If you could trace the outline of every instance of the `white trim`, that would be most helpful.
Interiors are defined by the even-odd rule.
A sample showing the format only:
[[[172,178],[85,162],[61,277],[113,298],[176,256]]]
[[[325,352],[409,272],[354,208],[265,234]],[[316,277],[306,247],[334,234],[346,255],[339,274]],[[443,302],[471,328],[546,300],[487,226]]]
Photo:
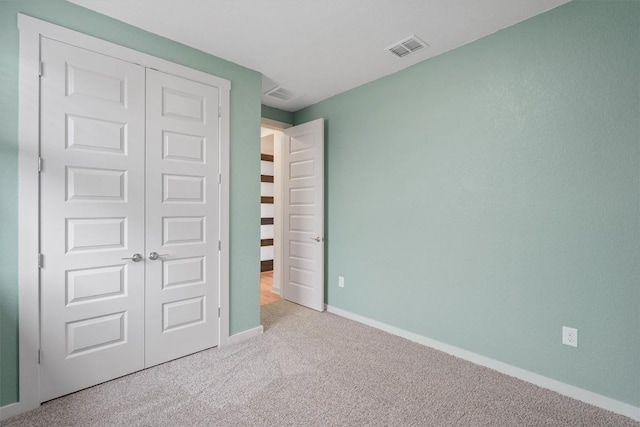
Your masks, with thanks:
[[[19,186],[18,192],[19,226],[19,264],[19,394],[20,410],[24,412],[37,408],[40,404],[38,351],[40,338],[39,317],[39,270],[38,263],[39,241],[39,184],[38,167],[39,145],[39,116],[40,96],[39,85],[40,33],[34,28],[26,28],[19,14],[20,43],[19,64],[19,162],[18,176]]]
[[[220,227],[219,234],[221,242],[220,261],[220,298],[219,302],[221,310],[220,319],[220,334],[219,347],[228,346],[229,336],[230,310],[229,300],[230,266],[230,235],[229,233],[230,227],[230,148],[229,144],[230,138],[230,113],[229,109],[230,103],[230,87],[225,90],[221,89],[220,98],[220,105],[223,107],[221,113],[220,122],[221,126],[220,131],[220,163],[221,183],[219,188],[220,192]]]
[[[121,60],[158,70],[168,74],[224,89],[230,90],[231,82],[225,79],[144,53],[109,42],[22,14],[18,14],[18,27],[21,33],[34,33],[39,36],[63,42]]]
[[[21,411],[21,404],[18,402],[10,404],[0,407],[0,421],[3,421],[7,419],[20,414],[25,411]]]
[[[283,197],[284,185],[282,165],[284,138],[284,134],[281,130],[274,132],[274,243],[273,248],[274,252],[274,256],[272,292],[276,293],[282,297],[283,293],[282,279],[284,266],[283,261],[283,248],[284,236],[283,232],[284,226],[283,221],[284,217],[283,202]]]
[[[221,252],[220,257],[220,304],[221,312],[219,336],[219,346],[227,345],[229,338],[229,140],[229,107],[231,82],[227,80],[84,34],[18,13],[18,25],[20,36],[19,77],[19,202],[19,361],[20,365],[19,380],[20,393],[18,411],[25,412],[38,407],[40,402],[38,351],[40,331],[39,324],[39,272],[37,259],[39,248],[39,178],[37,170],[39,151],[39,112],[40,100],[39,85],[40,43],[42,38],[48,38],[183,78],[219,88],[221,105],[220,130],[220,148],[222,183],[220,189]]]
[[[640,422],[640,407],[635,406],[568,384],[477,354],[415,333],[332,306],[328,305],[327,312],[361,323],[434,349],[439,350],[454,356],[508,375],[561,394],[636,420]]]
[[[263,333],[264,329],[262,325],[258,326],[230,336],[228,342],[229,345],[236,344],[247,340],[260,335]]]
[[[266,118],[262,117],[264,118],[261,118],[261,127],[282,131],[283,130],[292,127],[293,125],[287,123],[274,120]]]

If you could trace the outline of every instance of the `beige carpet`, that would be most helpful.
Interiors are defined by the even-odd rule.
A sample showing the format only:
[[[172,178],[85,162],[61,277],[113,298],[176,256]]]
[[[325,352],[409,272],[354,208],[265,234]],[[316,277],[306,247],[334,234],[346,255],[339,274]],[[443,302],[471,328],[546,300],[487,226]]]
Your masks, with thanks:
[[[632,420],[569,398],[357,323],[326,313],[318,313],[284,301],[262,307],[262,322],[266,329],[263,335],[233,346],[203,352],[100,385],[44,404],[39,409],[3,422],[2,426],[366,426],[639,426]]]

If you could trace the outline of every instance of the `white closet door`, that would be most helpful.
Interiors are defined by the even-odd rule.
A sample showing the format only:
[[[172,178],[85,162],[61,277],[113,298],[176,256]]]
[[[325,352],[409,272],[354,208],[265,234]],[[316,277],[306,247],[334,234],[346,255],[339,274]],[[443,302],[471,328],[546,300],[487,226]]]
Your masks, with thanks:
[[[150,366],[218,345],[219,339],[219,270],[218,252],[219,228],[219,89],[152,70],[147,70],[147,104],[146,113],[147,151],[146,174],[146,244],[148,260],[146,264],[147,283],[146,292],[146,365]],[[149,252],[156,252],[159,256],[154,261]]]
[[[42,39],[43,76],[41,80],[41,153],[43,164],[41,179],[41,251],[44,256],[41,277],[41,400],[45,401],[144,368],[144,262],[122,259],[144,251],[144,118],[145,104],[144,68],[62,43]]]

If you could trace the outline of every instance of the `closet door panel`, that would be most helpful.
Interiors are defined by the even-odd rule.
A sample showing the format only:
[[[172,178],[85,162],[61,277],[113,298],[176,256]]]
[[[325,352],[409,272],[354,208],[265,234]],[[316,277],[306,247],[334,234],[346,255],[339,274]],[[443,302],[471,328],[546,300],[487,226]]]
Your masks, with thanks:
[[[128,259],[135,253],[144,254],[144,119],[145,80],[144,68],[90,51],[47,39],[42,39],[43,75],[41,79],[41,155],[43,162],[41,177],[41,251],[43,258],[41,273],[41,400],[45,401],[144,368],[144,263]]]
[[[218,345],[219,339],[219,270],[219,253],[218,249],[219,231],[219,92],[217,88],[147,69],[147,99],[146,118],[147,146],[146,169],[146,239],[147,257],[154,251],[158,256],[151,256],[146,267],[146,365],[150,366]]]

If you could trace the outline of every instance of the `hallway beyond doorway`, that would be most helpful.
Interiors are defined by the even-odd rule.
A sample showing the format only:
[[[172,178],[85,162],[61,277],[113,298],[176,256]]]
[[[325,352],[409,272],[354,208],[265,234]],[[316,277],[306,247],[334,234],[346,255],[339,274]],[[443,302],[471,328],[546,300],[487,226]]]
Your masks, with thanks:
[[[275,302],[281,300],[281,296],[273,292],[272,293],[273,277],[273,271],[266,271],[261,273],[260,278],[260,304],[261,306]]]

